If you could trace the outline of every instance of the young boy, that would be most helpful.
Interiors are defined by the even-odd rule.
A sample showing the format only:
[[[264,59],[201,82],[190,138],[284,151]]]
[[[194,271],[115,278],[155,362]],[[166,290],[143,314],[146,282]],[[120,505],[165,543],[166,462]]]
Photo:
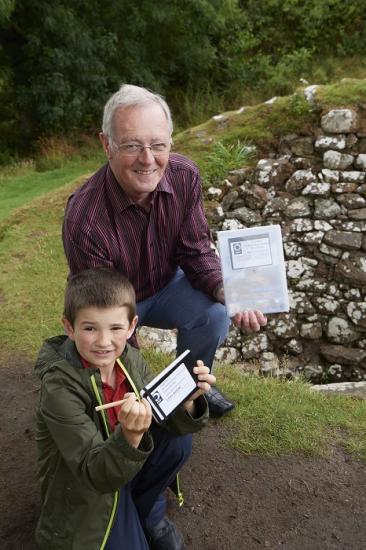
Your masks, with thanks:
[[[49,339],[42,345],[35,369],[42,382],[37,418],[38,463],[42,494],[42,509],[35,536],[40,548],[50,550],[148,550],[177,550],[183,548],[183,535],[165,515],[165,499],[163,494],[191,453],[191,433],[201,429],[207,421],[208,409],[204,396],[216,379],[199,360],[193,370],[198,376],[197,391],[161,426],[152,420],[151,407],[145,399],[138,400],[139,392],[152,377],[140,353],[126,342],[136,327],[134,290],[128,280],[118,272],[102,268],[86,270],[70,278],[66,288],[63,324],[67,334]],[[98,412],[94,408],[99,404],[123,399],[123,405]]]

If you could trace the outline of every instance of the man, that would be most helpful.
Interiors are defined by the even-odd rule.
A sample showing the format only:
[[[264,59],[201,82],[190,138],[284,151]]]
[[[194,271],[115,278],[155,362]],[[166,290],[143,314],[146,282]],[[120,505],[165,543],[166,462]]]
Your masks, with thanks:
[[[168,329],[177,328],[177,356],[188,348],[211,369],[216,349],[226,338],[230,321],[225,308],[220,261],[211,246],[208,226],[203,209],[199,170],[192,161],[180,155],[171,153],[173,124],[169,107],[162,97],[143,88],[124,84],[105,104],[102,130],[100,137],[108,162],[71,196],[67,205],[63,227],[63,242],[68,263],[72,274],[88,268],[103,266],[121,271],[133,284],[136,291],[139,325]],[[266,324],[266,317],[259,311],[238,313],[233,320],[235,325],[246,331],[256,331]],[[219,417],[233,409],[234,405],[214,387],[207,395],[211,416]]]

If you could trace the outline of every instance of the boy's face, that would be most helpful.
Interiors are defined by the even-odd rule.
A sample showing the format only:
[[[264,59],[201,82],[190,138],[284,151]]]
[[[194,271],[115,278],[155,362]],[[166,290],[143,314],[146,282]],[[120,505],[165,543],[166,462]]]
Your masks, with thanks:
[[[91,366],[103,369],[110,367],[113,368],[115,361],[121,354],[125,348],[127,339],[132,335],[137,323],[137,318],[136,316],[130,324],[128,317],[128,312],[126,307],[115,307],[101,308],[91,307],[78,310],[73,327],[67,319],[63,320],[64,326],[69,338],[73,340],[79,353]]]

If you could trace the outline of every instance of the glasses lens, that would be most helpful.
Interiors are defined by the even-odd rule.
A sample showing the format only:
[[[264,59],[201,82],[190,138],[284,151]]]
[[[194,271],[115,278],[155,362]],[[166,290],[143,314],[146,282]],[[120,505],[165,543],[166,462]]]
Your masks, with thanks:
[[[162,155],[168,152],[170,147],[170,142],[157,142],[159,143],[154,143],[149,146],[145,146],[140,144],[128,143],[116,144],[116,147],[121,154],[128,156],[136,156],[142,153],[143,149],[150,149],[153,155],[156,156]]]
[[[163,154],[168,150],[169,146],[169,144],[165,142],[160,142],[162,143],[156,143],[151,145],[151,150],[154,155],[159,154]]]

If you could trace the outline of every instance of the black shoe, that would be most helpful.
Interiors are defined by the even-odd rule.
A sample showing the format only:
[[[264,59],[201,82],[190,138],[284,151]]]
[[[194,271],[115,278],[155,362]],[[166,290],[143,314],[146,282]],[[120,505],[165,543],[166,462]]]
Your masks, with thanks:
[[[229,412],[234,409],[234,404],[225,397],[216,387],[212,387],[209,392],[205,394],[206,399],[208,403],[209,411],[211,417],[217,418],[223,416]]]
[[[174,523],[165,516],[159,523],[152,528],[146,529],[148,537],[149,545],[151,550],[183,550],[184,546],[184,541],[183,536]]]

